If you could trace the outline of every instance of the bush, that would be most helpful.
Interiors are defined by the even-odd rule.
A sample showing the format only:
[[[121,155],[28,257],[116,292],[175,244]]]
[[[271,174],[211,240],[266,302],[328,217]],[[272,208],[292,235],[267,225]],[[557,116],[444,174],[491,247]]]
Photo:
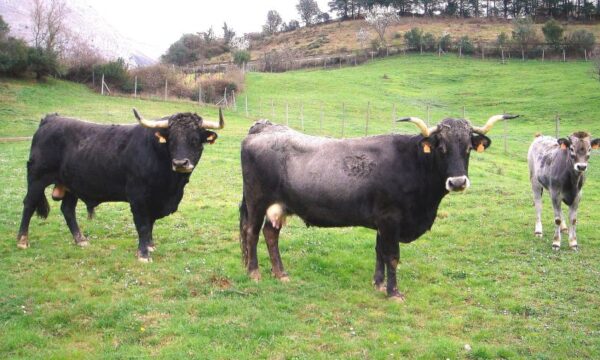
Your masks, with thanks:
[[[236,65],[241,66],[249,62],[251,58],[251,56],[249,52],[245,50],[238,50],[233,53],[233,61]]]
[[[558,21],[553,19],[548,20],[542,28],[542,31],[546,42],[550,44],[554,49],[560,49],[561,42],[563,38],[564,29],[563,28]]]
[[[434,35],[430,33],[425,33],[422,38],[423,50],[428,51],[432,51],[437,50],[436,45],[436,40]]]
[[[501,48],[504,48],[509,45],[509,41],[510,41],[509,37],[506,33],[502,32],[499,34],[498,35],[496,41],[497,46]]]
[[[413,28],[404,34],[405,42],[407,46],[409,49],[418,50],[421,48],[423,40],[423,30],[419,28]]]
[[[592,51],[595,45],[596,41],[594,34],[584,29],[580,29],[573,32],[569,37],[567,41],[567,48],[574,50],[581,50],[579,51],[587,50],[588,52]]]
[[[24,41],[13,38],[10,38],[5,41],[0,42],[0,74],[11,76],[23,76],[27,71],[29,63],[28,54],[29,50]]]
[[[468,36],[464,36],[459,39],[459,40],[457,44],[458,47],[462,49],[462,54],[471,54],[474,52],[475,48],[472,42]]]
[[[444,34],[446,35],[441,36],[439,40],[439,46],[441,49],[441,50],[446,52],[450,50],[452,45],[452,40],[450,35],[448,34]]]
[[[100,76],[104,75],[105,81],[106,83],[119,88],[123,88],[129,80],[129,76],[127,66],[123,58],[118,58],[117,60],[102,64],[97,66],[95,70],[96,74]]]
[[[57,54],[52,51],[47,51],[41,48],[28,48],[28,56],[29,70],[36,74],[36,79],[41,80],[50,75],[61,75],[61,69],[59,65],[58,58]]]

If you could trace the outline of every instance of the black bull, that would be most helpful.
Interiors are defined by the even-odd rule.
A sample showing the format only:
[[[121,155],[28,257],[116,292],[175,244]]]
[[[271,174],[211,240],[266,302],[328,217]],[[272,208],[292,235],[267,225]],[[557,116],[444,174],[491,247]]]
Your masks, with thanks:
[[[79,198],[86,204],[90,217],[98,203],[119,201],[129,203],[139,237],[138,254],[140,261],[150,261],[149,252],[154,250],[152,231],[155,221],[176,211],[191,173],[198,163],[205,143],[214,143],[218,134],[206,129],[220,129],[224,127],[223,114],[219,112],[219,122],[208,121],[193,113],[180,113],[154,121],[144,119],[133,109],[139,125],[100,125],[69,118],[61,117],[56,114],[46,116],[41,122],[33,138],[27,169],[27,191],[17,242],[20,249],[29,247],[28,230],[31,217],[35,211],[43,218],[48,216],[49,206],[44,194],[44,189],[51,184],[55,185],[52,195],[55,200],[62,200],[61,210],[76,243],[82,246],[87,245],[87,240],[81,233],[74,214]]]
[[[403,296],[397,289],[396,270],[399,260],[399,243],[410,243],[432,227],[441,199],[451,191],[460,191],[469,187],[468,170],[470,149],[482,151],[492,143],[485,135],[497,120],[516,117],[508,115],[497,115],[490,118],[484,127],[473,127],[468,121],[461,119],[446,119],[435,127],[427,128],[422,120],[415,118],[402,119],[416,124],[422,131],[419,136],[391,135],[342,140],[307,136],[283,126],[264,121],[256,123],[242,143],[241,156],[243,180],[243,197],[240,209],[240,238],[243,257],[249,275],[256,280],[260,279],[257,257],[257,244],[261,227],[267,244],[274,276],[284,281],[289,280],[281,261],[278,246],[279,233],[287,215],[298,215],[307,225],[323,227],[361,226],[377,230],[374,284],[380,290],[386,290],[390,297],[401,300]],[[388,284],[384,287],[385,274]]]

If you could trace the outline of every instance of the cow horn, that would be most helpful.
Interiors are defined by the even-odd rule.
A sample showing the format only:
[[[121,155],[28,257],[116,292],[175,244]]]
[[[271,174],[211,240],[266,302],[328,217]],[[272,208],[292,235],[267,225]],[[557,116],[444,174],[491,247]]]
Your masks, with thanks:
[[[202,119],[202,123],[200,125],[201,128],[208,129],[223,129],[224,127],[224,120],[222,110],[222,108],[219,108],[219,122]]]
[[[415,117],[406,117],[404,118],[398,119],[397,122],[411,122],[417,126],[421,131],[421,133],[424,137],[428,137],[432,135],[433,133],[437,132],[439,128],[437,125],[429,128],[427,126],[423,120],[419,118]]]
[[[497,121],[511,119],[519,117],[521,115],[516,115],[504,114],[502,115],[497,115],[491,116],[483,127],[478,127],[474,126],[473,128],[473,132],[478,133],[483,135],[490,131],[491,129]]]
[[[139,123],[144,127],[149,128],[168,128],[168,120],[147,120],[142,117],[137,111],[134,107],[133,110],[134,115]]]

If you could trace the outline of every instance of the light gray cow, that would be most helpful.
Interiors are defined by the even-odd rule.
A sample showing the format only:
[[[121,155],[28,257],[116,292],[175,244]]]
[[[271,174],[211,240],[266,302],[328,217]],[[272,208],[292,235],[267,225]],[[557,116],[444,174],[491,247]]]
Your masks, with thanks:
[[[555,232],[552,246],[553,250],[559,250],[561,245],[561,232],[569,232],[569,245],[571,249],[578,250],[576,233],[577,211],[581,196],[581,190],[583,186],[591,149],[597,149],[600,145],[600,137],[593,140],[587,132],[575,132],[568,137],[558,139],[547,136],[537,136],[529,148],[528,157],[531,184],[534,198],[536,213],[535,235],[542,238],[542,228],[541,217],[543,188],[547,190],[550,194],[554,211],[555,223]],[[561,201],[569,206],[569,228],[561,210]]]

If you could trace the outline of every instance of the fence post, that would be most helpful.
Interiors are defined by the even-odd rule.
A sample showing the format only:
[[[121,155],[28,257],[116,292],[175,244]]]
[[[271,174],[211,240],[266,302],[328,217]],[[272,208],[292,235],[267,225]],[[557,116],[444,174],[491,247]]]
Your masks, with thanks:
[[[525,61],[524,50],[525,49],[521,49],[522,55],[522,61]]]
[[[224,91],[224,95],[223,100],[226,108],[227,106],[228,108],[227,93],[227,88],[225,88]]]
[[[93,88],[95,88],[95,71],[93,68],[92,75]]]
[[[587,53],[587,49],[584,49],[584,54],[586,63],[588,60]]]
[[[232,98],[234,110],[235,111],[237,112],[237,103],[235,94],[235,90],[232,90]]]
[[[368,131],[370,116],[370,102],[368,102],[367,107],[366,121],[365,128],[365,136],[368,136]]]
[[[563,49],[563,62],[566,62],[566,52],[564,48]]]
[[[462,58],[462,46],[463,45],[459,46],[459,58]]]
[[[560,124],[560,117],[558,112],[557,111],[555,118],[555,134],[557,139],[559,138]]]
[[[482,54],[482,60],[485,60],[485,49],[484,45],[481,46]]]
[[[135,76],[134,87],[134,97],[137,98],[137,76]]]
[[[165,79],[165,83],[164,98],[165,102],[167,100],[168,88],[168,81],[169,80]]]
[[[503,64],[505,63],[504,52],[503,48],[501,48],[502,64]]]
[[[345,104],[346,103],[342,102],[342,124],[341,133],[341,137],[344,138],[344,134],[345,120]]]
[[[104,95],[104,74],[102,74],[101,90],[101,95]]]
[[[542,62],[544,62],[545,58],[545,48],[543,48],[542,51]]]

